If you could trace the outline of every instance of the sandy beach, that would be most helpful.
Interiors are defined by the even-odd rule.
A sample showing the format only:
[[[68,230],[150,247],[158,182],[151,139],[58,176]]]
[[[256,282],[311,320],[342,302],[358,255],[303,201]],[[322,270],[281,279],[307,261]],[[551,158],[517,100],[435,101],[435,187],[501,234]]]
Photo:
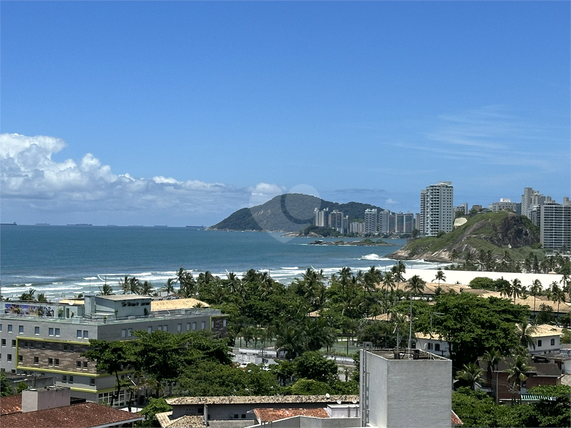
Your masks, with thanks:
[[[535,279],[539,279],[543,289],[547,289],[553,281],[557,282],[560,287],[562,275],[558,274],[513,273],[503,272],[467,271],[443,270],[446,279],[441,282],[449,284],[455,284],[468,285],[473,278],[478,277],[487,277],[495,280],[502,277],[506,280],[511,281],[516,278],[520,280],[523,286],[529,287]],[[421,269],[407,268],[404,276],[407,280],[413,276],[417,275],[427,282],[435,282],[435,276],[438,269]]]

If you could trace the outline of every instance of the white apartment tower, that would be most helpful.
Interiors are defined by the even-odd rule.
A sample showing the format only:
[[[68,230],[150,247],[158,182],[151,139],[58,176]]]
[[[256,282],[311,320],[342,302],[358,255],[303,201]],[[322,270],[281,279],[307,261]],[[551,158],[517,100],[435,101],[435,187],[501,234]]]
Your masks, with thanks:
[[[377,209],[366,209],[365,212],[364,216],[365,220],[365,231],[364,229],[365,234],[370,234],[375,235],[378,231],[378,218]]]
[[[543,247],[547,249],[564,249],[568,251],[571,249],[571,204],[566,197],[563,204],[558,204],[554,202],[547,203],[540,206],[540,237]]]
[[[447,181],[432,185],[421,191],[421,233],[427,236],[435,236],[441,231],[448,232],[453,229],[454,216],[453,197],[453,188],[451,182]]]

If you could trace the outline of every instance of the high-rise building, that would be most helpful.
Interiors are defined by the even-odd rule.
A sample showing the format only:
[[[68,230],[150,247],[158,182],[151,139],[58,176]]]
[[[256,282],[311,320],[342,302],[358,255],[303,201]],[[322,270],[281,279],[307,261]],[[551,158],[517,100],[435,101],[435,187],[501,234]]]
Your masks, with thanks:
[[[365,222],[365,234],[370,234],[375,235],[378,231],[378,216],[377,209],[366,209],[365,212],[364,216]]]
[[[453,188],[451,182],[446,181],[431,185],[421,192],[421,217],[424,221],[421,220],[421,233],[427,236],[436,236],[441,231],[448,232],[453,229],[454,214],[453,201]]]
[[[314,210],[314,225],[320,227],[327,227],[328,225],[328,208],[322,209],[324,210],[318,210],[320,209],[316,208]]]
[[[571,204],[566,197],[563,204],[559,204],[552,202],[542,204],[539,211],[540,219],[540,237],[543,247],[547,249],[562,249],[571,250]]]
[[[524,189],[524,193],[521,200],[521,214],[531,218],[530,213],[534,207],[538,207],[542,205],[547,202],[551,202],[552,198],[550,196],[546,196],[535,190],[528,187]]]
[[[341,212],[337,210],[333,210],[329,215],[328,220],[330,227],[336,230],[341,233],[345,233],[345,229],[348,228],[348,216],[346,216]]]
[[[381,234],[386,234],[390,233],[389,225],[390,211],[388,210],[382,210],[379,214],[379,220],[378,229]]]
[[[425,222],[426,218],[426,200],[427,192],[425,189],[421,190],[420,199],[420,209],[419,218],[418,229],[421,235],[425,235],[426,233],[426,226]]]
[[[517,211],[517,205],[516,203],[511,201],[511,199],[507,198],[502,198],[497,202],[493,202],[489,207],[489,209],[493,212],[498,212],[503,210],[507,210],[515,212]]]

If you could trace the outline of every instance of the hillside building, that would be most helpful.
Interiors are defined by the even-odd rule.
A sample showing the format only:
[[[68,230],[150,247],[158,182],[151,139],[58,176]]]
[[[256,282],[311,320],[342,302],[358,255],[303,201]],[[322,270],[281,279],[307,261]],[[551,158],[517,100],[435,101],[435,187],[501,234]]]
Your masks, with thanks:
[[[421,191],[420,204],[421,217],[420,222],[420,233],[426,236],[436,236],[440,231],[449,232],[453,229],[454,214],[453,201],[453,188],[451,182],[447,181],[431,185]]]

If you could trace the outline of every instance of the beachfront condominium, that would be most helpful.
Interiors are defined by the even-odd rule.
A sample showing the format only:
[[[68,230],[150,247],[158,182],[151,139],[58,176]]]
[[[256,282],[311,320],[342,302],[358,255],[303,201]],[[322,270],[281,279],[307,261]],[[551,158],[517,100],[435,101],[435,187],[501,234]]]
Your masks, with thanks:
[[[364,214],[365,226],[365,234],[369,234],[373,235],[378,232],[378,216],[377,209],[366,209]]]
[[[453,199],[453,188],[451,182],[447,181],[443,181],[429,186],[425,189],[421,190],[420,205],[420,233],[426,236],[436,236],[440,231],[448,232],[453,229],[454,214]]]
[[[551,196],[546,196],[535,190],[529,187],[525,187],[521,200],[521,215],[524,215],[531,219],[531,212],[535,207],[537,211],[539,211],[539,207],[545,203],[552,201]]]
[[[568,198],[564,198],[564,204],[558,204],[552,201],[544,204],[540,206],[540,236],[541,242],[544,248],[548,249],[567,250],[571,250],[571,203]]]

